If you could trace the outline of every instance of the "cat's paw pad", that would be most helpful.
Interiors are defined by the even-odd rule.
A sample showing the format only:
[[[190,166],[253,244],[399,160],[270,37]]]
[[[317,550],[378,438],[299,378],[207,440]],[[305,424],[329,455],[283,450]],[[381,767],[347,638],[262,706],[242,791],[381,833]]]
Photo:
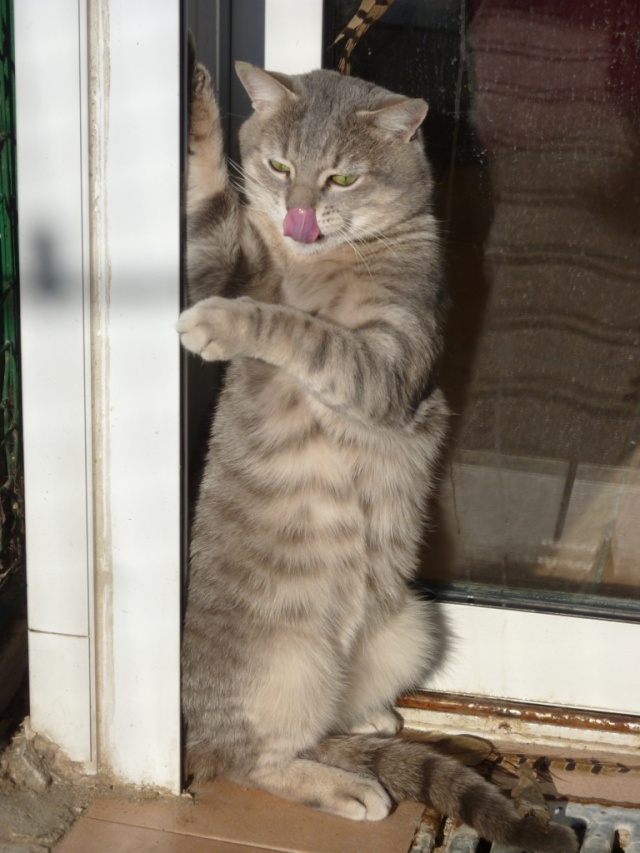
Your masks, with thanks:
[[[398,733],[402,727],[403,723],[402,718],[396,712],[391,709],[385,709],[369,715],[366,719],[351,727],[349,731],[353,734],[392,736]]]

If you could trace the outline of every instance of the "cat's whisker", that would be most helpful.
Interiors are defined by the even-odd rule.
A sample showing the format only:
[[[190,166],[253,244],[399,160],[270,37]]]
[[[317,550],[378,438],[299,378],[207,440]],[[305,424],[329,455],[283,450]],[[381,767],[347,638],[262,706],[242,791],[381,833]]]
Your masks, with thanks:
[[[371,271],[369,263],[363,251],[358,246],[356,240],[354,240],[347,225],[343,224],[335,232],[339,237],[341,239],[350,246],[362,262],[366,269],[370,278],[371,276]]]
[[[260,210],[266,214],[270,213],[272,202],[271,198],[262,185],[252,188],[250,200],[250,204],[253,209]],[[247,187],[234,178],[229,178],[230,183],[237,191],[247,195]],[[250,180],[252,176],[248,176]]]
[[[242,165],[237,163],[231,158],[227,158],[230,164],[244,180],[251,182],[254,187],[258,187],[269,193],[269,189],[264,182],[260,181],[257,177],[241,166]]]
[[[372,239],[381,242],[385,247],[395,258],[399,260],[400,256],[395,250],[394,244],[388,238],[385,232],[380,229],[373,229],[373,228],[360,235],[356,238],[358,242],[363,242],[370,243]]]

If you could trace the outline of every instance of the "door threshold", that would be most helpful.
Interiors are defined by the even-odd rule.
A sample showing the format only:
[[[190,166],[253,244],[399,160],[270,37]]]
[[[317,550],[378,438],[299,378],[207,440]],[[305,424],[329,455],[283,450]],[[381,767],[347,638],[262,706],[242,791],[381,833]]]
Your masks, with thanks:
[[[526,762],[534,769],[545,795],[613,805],[640,806],[640,718],[630,716],[587,712],[511,702],[500,702],[442,693],[417,693],[402,697],[398,705],[407,732],[434,741],[451,735],[468,734],[488,740],[494,750],[479,769],[505,789],[515,782],[518,764]]]

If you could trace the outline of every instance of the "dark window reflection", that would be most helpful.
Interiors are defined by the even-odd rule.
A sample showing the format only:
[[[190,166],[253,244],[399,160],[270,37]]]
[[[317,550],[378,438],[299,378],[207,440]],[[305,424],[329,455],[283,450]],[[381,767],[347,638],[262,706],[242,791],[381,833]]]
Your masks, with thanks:
[[[424,582],[455,597],[521,602],[589,611],[640,612],[640,216],[640,5],[634,0],[475,0],[397,0],[365,36],[352,55],[352,73],[397,91],[429,100],[425,141],[437,176],[436,206],[447,247],[448,282],[453,304],[440,380],[454,412],[452,438],[437,507],[437,533],[429,538],[424,555]],[[359,0],[339,0],[326,5],[327,44],[358,7]]]

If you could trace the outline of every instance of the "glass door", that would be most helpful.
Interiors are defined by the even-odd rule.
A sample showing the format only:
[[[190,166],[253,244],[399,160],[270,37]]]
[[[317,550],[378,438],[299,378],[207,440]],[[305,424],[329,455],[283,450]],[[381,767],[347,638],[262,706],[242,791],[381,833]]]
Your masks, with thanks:
[[[351,56],[351,73],[431,104],[423,130],[435,177],[435,207],[442,226],[451,307],[439,380],[453,412],[441,486],[432,508],[432,532],[426,534],[419,583],[441,601],[455,638],[448,666],[427,685],[446,691],[617,712],[640,713],[640,683],[628,677],[640,643],[640,346],[640,64],[635,46],[640,35],[640,12],[620,0],[568,3],[564,0],[395,0],[362,38]],[[360,7],[359,0],[324,1],[324,31],[307,34],[310,55],[321,45],[325,67],[336,67],[341,52],[327,48]],[[267,27],[266,53],[272,70],[292,71],[276,63],[288,37]],[[266,17],[282,10],[286,3],[266,0]]]

